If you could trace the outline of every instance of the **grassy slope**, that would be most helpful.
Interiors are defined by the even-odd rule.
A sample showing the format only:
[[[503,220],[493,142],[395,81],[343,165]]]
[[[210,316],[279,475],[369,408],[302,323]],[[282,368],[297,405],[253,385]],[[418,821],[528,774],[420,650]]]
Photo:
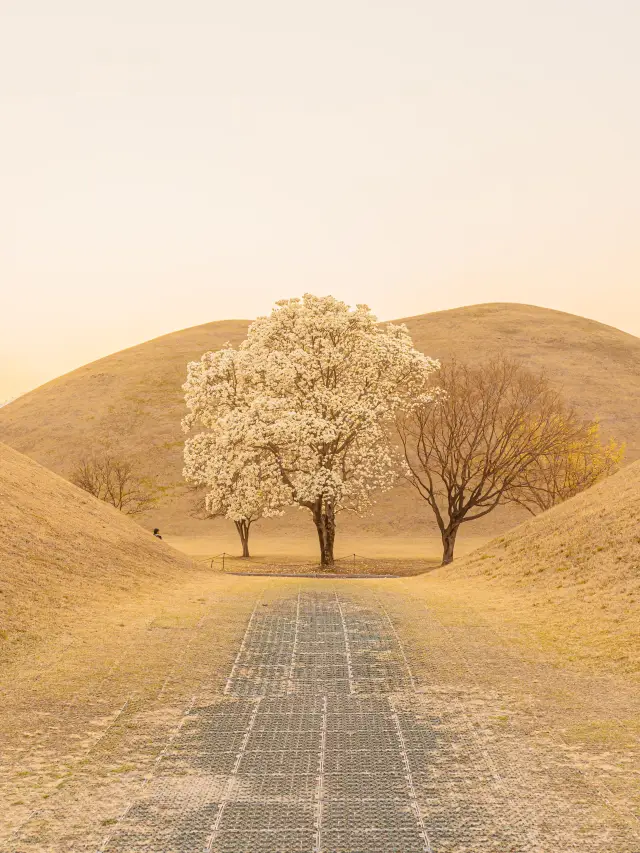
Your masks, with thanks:
[[[496,354],[504,354],[522,360],[532,369],[546,371],[551,380],[561,389],[569,401],[589,417],[600,417],[604,430],[613,432],[618,438],[627,442],[628,463],[640,458],[640,338],[603,324],[571,314],[527,305],[494,303],[432,313],[405,319],[417,346],[431,355],[446,359],[455,356],[463,360],[481,359]]]
[[[640,674],[640,462],[636,462],[605,482],[567,502],[521,525],[446,569],[440,569],[418,583],[455,586],[457,594],[468,587],[477,602],[491,609],[503,619],[528,622],[540,645],[556,651],[560,657]]]
[[[64,476],[68,474],[79,451],[108,440],[126,455],[137,458],[146,471],[157,474],[165,485],[180,484],[182,435],[179,422],[183,413],[181,389],[187,362],[229,340],[236,344],[246,336],[247,321],[225,321],[202,325],[168,335],[97,361],[51,382],[0,409],[0,439]],[[600,416],[604,427],[628,442],[628,460],[640,457],[640,339],[617,330],[576,316],[525,305],[488,304],[406,318],[416,346],[428,354],[445,359],[453,355],[473,359],[506,352],[535,368],[544,368],[572,402],[590,416]],[[340,530],[354,537],[429,536],[436,530],[423,505],[406,486],[381,497],[374,516],[363,520],[341,517]],[[147,527],[158,525],[167,533],[194,536],[225,531],[228,524],[200,522],[189,516],[191,501],[185,495],[168,494],[157,511],[144,520]],[[295,511],[283,518],[262,523],[262,529],[281,536],[313,535],[307,514]],[[524,517],[520,512],[509,510],[496,513],[463,531],[477,537],[505,530]]]
[[[127,595],[145,583],[150,585],[191,572],[191,562],[117,511],[87,495],[63,479],[5,445],[0,444],[0,540],[2,544],[2,559],[0,565],[0,654],[18,646],[27,647],[36,637],[43,638],[51,632],[57,633],[75,620],[80,609]]]

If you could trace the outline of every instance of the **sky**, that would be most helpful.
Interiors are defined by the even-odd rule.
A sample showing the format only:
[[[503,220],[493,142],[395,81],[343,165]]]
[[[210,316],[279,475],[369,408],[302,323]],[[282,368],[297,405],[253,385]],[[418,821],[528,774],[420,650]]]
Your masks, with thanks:
[[[640,4],[635,0],[353,0],[181,0],[1,0],[0,22],[0,402],[103,355],[177,329],[218,319],[251,318],[268,312],[276,299],[312,292],[368,304],[381,319],[390,319],[476,303],[502,301],[529,303],[587,316],[640,336],[640,109]]]

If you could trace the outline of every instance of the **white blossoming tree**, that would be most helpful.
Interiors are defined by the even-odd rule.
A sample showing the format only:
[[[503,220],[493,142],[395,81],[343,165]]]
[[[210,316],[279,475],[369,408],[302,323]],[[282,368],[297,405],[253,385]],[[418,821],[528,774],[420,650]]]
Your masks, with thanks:
[[[237,490],[241,503],[257,493],[271,514],[287,505],[297,505],[310,511],[317,530],[322,566],[333,565],[336,513],[345,508],[360,513],[370,507],[372,491],[390,488],[397,476],[399,458],[389,441],[388,425],[395,411],[420,395],[427,395],[428,376],[439,364],[415,350],[406,327],[389,324],[382,328],[365,304],[352,309],[336,298],[305,295],[302,299],[281,300],[269,316],[256,319],[238,350],[228,347],[204,354],[199,362],[189,363],[184,395],[189,412],[183,423],[187,432],[198,423],[208,431],[187,440],[185,451],[189,476],[196,472],[212,489],[210,500],[228,502]]]
[[[185,463],[183,474],[187,481],[197,486],[204,486],[208,489],[204,500],[207,517],[224,517],[233,521],[241,541],[243,557],[249,558],[249,538],[251,525],[260,518],[283,514],[280,504],[286,502],[288,495],[277,488],[277,481],[268,469],[268,458],[263,459],[265,464],[261,465],[259,457],[244,453],[228,441],[229,434],[221,430],[198,434],[185,443]]]

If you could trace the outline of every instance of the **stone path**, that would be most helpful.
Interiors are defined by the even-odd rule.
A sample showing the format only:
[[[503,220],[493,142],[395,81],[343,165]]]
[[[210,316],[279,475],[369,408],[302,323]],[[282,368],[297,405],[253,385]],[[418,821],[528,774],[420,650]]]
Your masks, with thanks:
[[[380,583],[309,581],[298,583],[275,581],[255,589],[256,601],[236,656],[223,678],[204,678],[126,806],[104,831],[98,853],[552,853],[640,853],[640,834],[610,804],[554,742],[496,735],[493,721],[505,702],[474,690],[458,676],[463,669],[450,636],[425,610],[412,607],[403,591]],[[39,831],[28,820],[7,850],[12,853],[34,850],[89,850],[76,829],[73,841],[58,844],[65,814],[80,788],[72,788],[50,807],[59,822]],[[418,644],[411,639],[417,632],[429,640]]]
[[[528,851],[540,849],[532,821],[521,814],[473,731],[440,701],[427,714],[417,697],[414,677],[392,622],[376,595],[352,596],[347,590],[306,590],[270,603],[258,601],[221,698],[194,702],[161,760],[143,796],[129,809],[101,849],[106,853],[197,853],[423,853],[427,851]]]
[[[258,601],[221,699],[206,704],[194,703],[171,746],[163,756],[145,796],[131,808],[103,849],[111,853],[137,850],[236,853],[240,851],[302,853],[314,851],[423,851],[432,849],[414,789],[412,766],[424,747],[406,714],[399,714],[389,694],[413,689],[412,676],[389,620],[380,613],[357,604],[336,592],[303,592],[270,604]]]

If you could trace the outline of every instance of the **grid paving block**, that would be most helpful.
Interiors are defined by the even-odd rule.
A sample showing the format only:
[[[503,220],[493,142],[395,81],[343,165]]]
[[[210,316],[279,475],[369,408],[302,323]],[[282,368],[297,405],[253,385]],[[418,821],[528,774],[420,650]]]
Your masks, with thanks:
[[[244,774],[255,773],[287,773],[293,775],[305,775],[319,772],[319,753],[315,751],[282,751],[264,752],[258,750],[244,753],[240,761],[239,772]]]
[[[270,662],[258,663],[250,665],[239,665],[236,670],[236,679],[244,678],[261,680],[266,679],[272,680],[275,679],[287,679],[290,669],[290,661],[285,665],[274,665]]]
[[[439,813],[428,811],[424,816],[424,821],[428,829],[429,837],[434,850],[455,853],[459,851],[481,851],[487,853],[528,853],[535,850],[519,827],[504,826],[501,815],[479,815],[473,807],[461,806],[443,808]],[[576,853],[590,849],[585,846],[576,849]]]
[[[323,700],[321,696],[311,696],[303,698],[293,697],[288,696],[280,698],[268,698],[261,701],[257,715],[256,720],[259,720],[271,714],[281,715],[288,714],[313,714],[322,716],[323,708]]]
[[[323,826],[326,831],[349,828],[355,831],[365,831],[378,830],[410,833],[416,830],[418,823],[416,814],[408,802],[390,800],[376,800],[353,801],[345,800],[333,800],[325,803],[323,809]]]
[[[295,614],[286,614],[278,613],[272,609],[263,613],[256,612],[251,626],[251,635],[270,637],[273,636],[288,636],[293,637],[295,630]]]
[[[182,810],[198,809],[206,805],[221,802],[224,797],[228,781],[228,775],[199,774],[195,772],[184,776],[154,776],[149,783],[144,791],[144,798],[139,802],[153,803],[159,807]]]
[[[345,636],[341,634],[323,635],[319,636],[303,635],[298,637],[296,648],[296,653],[305,654],[329,654],[336,655],[345,651]]]
[[[446,739],[441,733],[436,730],[425,727],[420,729],[405,729],[400,725],[404,742],[407,750],[421,752],[425,755],[444,747],[446,743]]]
[[[345,665],[347,659],[347,655],[343,642],[342,647],[342,651],[329,651],[325,650],[309,652],[300,652],[298,648],[296,651],[295,660],[297,666],[312,666],[321,663],[325,665]]]
[[[353,684],[355,693],[362,696],[373,697],[377,695],[385,696],[406,689],[407,685],[400,683],[394,683],[385,679],[381,679],[377,681],[371,680],[360,680],[354,679]]]
[[[272,635],[253,635],[249,640],[247,644],[241,653],[243,655],[248,653],[257,656],[284,656],[292,654],[295,647],[294,643],[295,639],[294,636],[284,638],[280,636]]]
[[[326,665],[317,661],[313,664],[301,664],[296,661],[292,671],[292,678],[304,681],[318,681],[349,680],[349,670],[345,662],[337,665],[333,664]]]
[[[133,807],[113,838],[125,839],[104,853],[269,853],[421,853],[429,851],[424,828],[433,836],[433,853],[531,853],[518,845],[517,829],[508,829],[509,803],[500,798],[477,745],[451,712],[426,713],[422,697],[419,717],[414,711],[413,680],[399,641],[379,604],[366,594],[347,596],[328,589],[302,590],[257,610],[252,618],[226,684],[224,697],[194,706],[159,765],[144,800]]]
[[[192,715],[188,717],[182,728],[181,733],[189,734],[192,731],[214,731],[220,734],[226,733],[231,734],[245,731],[250,723],[251,719],[251,714],[236,714],[232,713],[224,714],[219,714],[196,717]]]
[[[325,800],[338,799],[347,799],[361,801],[368,799],[388,801],[394,799],[407,801],[408,781],[406,776],[398,772],[381,771],[377,773],[361,773],[357,767],[353,773],[326,773],[323,778],[323,796]]]
[[[328,830],[322,833],[322,853],[426,853],[429,849],[424,839],[417,830],[404,832],[390,831],[359,831],[349,828],[342,830]],[[464,853],[484,853],[484,851],[475,850]]]
[[[293,641],[295,634],[295,616],[280,615],[272,611],[261,616],[256,616],[251,627],[251,636],[266,639],[276,638]]]
[[[200,752],[204,749],[210,752],[237,752],[241,747],[245,735],[245,731],[221,731],[210,725],[204,726],[195,725],[181,730],[180,735],[174,743],[169,754],[180,755],[186,754],[191,751]]]
[[[133,806],[122,823],[104,848],[104,853],[170,853],[191,853],[195,850],[202,850],[210,835],[220,807],[217,803],[186,811],[164,810],[153,804],[142,803]]]
[[[406,753],[408,764],[412,773],[423,773],[428,771],[441,780],[445,779],[451,782],[462,780],[470,780],[477,781],[480,777],[485,778],[490,768],[483,756],[479,755],[476,759],[457,744],[441,744],[439,748],[430,753],[423,749],[407,749]]]
[[[341,629],[342,624],[339,607],[337,602],[328,603],[324,607],[301,607],[298,618],[298,624],[301,626],[317,626],[327,628],[332,625],[337,629]]]
[[[347,635],[350,643],[357,652],[362,651],[370,652],[375,651],[390,650],[395,647],[394,641],[387,633],[385,629],[378,626],[348,626],[347,631]]]
[[[358,660],[352,662],[352,670],[355,678],[364,680],[368,679],[377,680],[385,679],[405,685],[410,686],[411,682],[405,666],[399,664],[392,666],[369,664],[362,665]]]
[[[209,752],[204,749],[198,752],[193,751],[182,753],[166,754],[159,763],[156,771],[157,775],[184,775],[192,770],[214,774],[230,774],[237,759],[237,752]]]
[[[353,714],[368,715],[372,714],[381,715],[391,715],[392,709],[387,698],[380,698],[376,697],[368,699],[356,697],[336,697],[329,700],[327,706],[328,722],[335,715],[340,717],[346,714]]]
[[[336,694],[344,693],[349,694],[352,690],[352,682],[348,679],[321,679],[319,678],[313,681],[295,681],[291,682],[290,692],[299,695],[315,695]]]
[[[324,761],[324,769],[326,773],[378,772],[383,771],[399,774],[403,774],[405,767],[400,752],[389,750],[383,752],[372,750],[361,750],[352,752],[327,751]]]
[[[304,774],[277,773],[268,772],[261,774],[248,774],[240,773],[236,775],[235,782],[232,792],[232,799],[236,801],[259,800],[314,801],[318,785],[318,778],[316,773]]]
[[[248,653],[258,655],[281,655],[290,654],[294,651],[295,638],[294,634],[285,636],[274,634],[253,634],[241,654]]]
[[[274,803],[252,802],[233,802],[227,803],[223,811],[219,831],[242,830],[249,828],[259,828],[263,830],[293,830],[314,829],[315,811],[313,803],[300,803],[278,802]]]
[[[247,752],[258,750],[265,752],[284,750],[285,751],[320,751],[321,735],[320,731],[258,731],[252,730],[248,738],[245,748]]]
[[[185,716],[187,721],[194,717],[205,719],[210,717],[220,719],[229,717],[229,716],[250,718],[254,710],[254,702],[240,698],[225,696],[220,696],[213,701],[203,704],[195,704]]]
[[[273,680],[266,679],[248,678],[239,676],[233,679],[231,683],[231,689],[234,695],[246,697],[259,697],[266,694],[269,695],[286,693],[288,687],[288,683],[287,679]]]
[[[436,728],[443,726],[446,722],[444,714],[431,713],[427,714],[423,712],[419,713],[401,707],[397,709],[397,716],[403,730],[420,729],[425,727]]]
[[[292,732],[307,731],[320,732],[323,726],[323,719],[322,715],[316,714],[310,714],[285,713],[281,714],[273,714],[257,715],[252,729],[252,733],[259,732]]]
[[[399,747],[397,732],[391,729],[387,730],[378,729],[370,730],[364,730],[355,731],[326,731],[326,751],[350,752],[373,749],[384,751],[397,751]]]
[[[352,666],[354,677],[361,679],[388,679],[405,683],[410,682],[410,678],[408,677],[406,667],[400,663],[396,664],[364,663],[354,659]]]
[[[397,730],[393,717],[375,713],[368,714],[353,714],[349,713],[328,715],[326,727],[327,733],[332,732],[338,733],[359,732],[370,733],[372,737],[376,737],[380,734],[386,738],[392,733],[396,736]]]
[[[221,832],[217,833],[210,848],[210,853],[314,853],[315,845],[315,835],[313,830],[281,830],[272,832],[247,829],[240,832]]]
[[[243,649],[238,655],[236,661],[236,665],[251,665],[260,663],[266,661],[273,665],[289,665],[293,652],[293,643],[291,647],[283,650],[267,648],[257,649],[251,647]]]

